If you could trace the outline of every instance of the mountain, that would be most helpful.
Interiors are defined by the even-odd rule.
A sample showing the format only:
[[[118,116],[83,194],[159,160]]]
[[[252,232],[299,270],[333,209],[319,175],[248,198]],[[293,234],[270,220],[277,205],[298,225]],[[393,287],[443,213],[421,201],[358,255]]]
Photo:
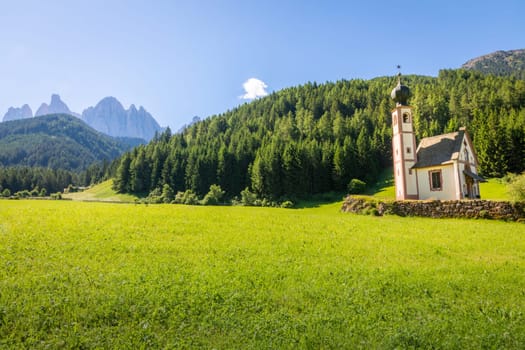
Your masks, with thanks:
[[[36,111],[35,116],[36,117],[51,114],[67,114],[79,117],[77,113],[72,112],[64,102],[63,102],[58,94],[52,94],[50,104],[42,103],[38,110]]]
[[[525,49],[518,49],[520,50],[498,51],[472,59],[462,65],[462,69],[474,70],[479,71],[485,74],[491,74],[499,76],[510,76],[525,80]]]
[[[137,138],[147,141],[151,140],[155,134],[163,130],[152,116],[141,105],[138,109],[132,104],[127,111],[115,97],[107,97],[103,99],[94,107],[87,108],[81,115],[70,110],[67,105],[63,102],[58,94],[53,94],[49,105],[46,103],[42,103],[36,112],[35,117],[51,114],[68,114],[82,119],[93,128],[110,136],[136,139]],[[27,104],[19,108],[10,107],[4,116],[3,121],[8,121],[34,117],[33,116],[31,109]]]
[[[8,121],[22,119],[30,118],[34,117],[31,109],[28,104],[24,104],[21,108],[10,107],[5,115],[4,114],[3,121]]]
[[[65,114],[53,114],[33,118],[10,121],[0,123],[0,166],[14,166],[14,165],[47,167],[55,169],[78,170],[85,169],[94,162],[105,160],[112,160],[130,148],[130,139],[127,140],[128,144],[101,133],[95,130],[76,117]],[[138,145],[135,141],[134,146]]]
[[[90,107],[83,111],[82,118],[86,123],[97,130],[112,136],[119,137],[124,136],[141,138],[147,140],[151,140],[156,132],[160,132],[162,129],[156,121],[142,106],[138,109],[132,104],[127,111],[115,97],[106,97],[99,102],[95,107]]]

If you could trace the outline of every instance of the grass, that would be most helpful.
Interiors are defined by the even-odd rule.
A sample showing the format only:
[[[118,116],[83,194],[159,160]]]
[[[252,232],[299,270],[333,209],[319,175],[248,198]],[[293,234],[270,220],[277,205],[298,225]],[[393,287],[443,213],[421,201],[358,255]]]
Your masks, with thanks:
[[[393,175],[393,171],[391,167],[383,170],[379,177],[377,182],[372,186],[368,188],[365,194],[374,196],[379,199],[383,199],[388,200],[388,199],[395,200],[395,185]]]
[[[424,348],[468,349],[493,348],[519,349],[525,347],[525,244],[523,224],[492,221],[438,220],[389,216],[380,218],[339,213],[340,203],[296,210],[236,207],[205,207],[45,201],[0,201],[0,348],[183,348],[251,349],[268,348]]]
[[[82,201],[97,201],[120,202],[124,202],[133,203],[138,197],[134,195],[128,194],[124,194],[116,193],[112,188],[112,180],[107,180],[92,187],[82,192],[68,193],[63,195],[64,199],[65,198]]]
[[[507,184],[500,179],[493,178],[495,179],[490,179],[486,182],[480,184],[480,191],[483,199],[500,200],[508,201],[510,198],[507,187]]]

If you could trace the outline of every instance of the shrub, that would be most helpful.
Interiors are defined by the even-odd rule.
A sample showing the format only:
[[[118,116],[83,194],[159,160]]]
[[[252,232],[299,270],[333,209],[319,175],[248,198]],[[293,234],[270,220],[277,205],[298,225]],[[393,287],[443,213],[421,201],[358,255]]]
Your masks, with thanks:
[[[5,197],[9,197],[11,196],[11,192],[10,190],[6,188],[6,190],[5,188],[2,192],[2,196]]]
[[[66,189],[66,193],[74,193],[78,192],[78,187],[74,186],[71,184],[70,183]]]
[[[517,176],[512,179],[508,186],[508,190],[510,195],[513,200],[518,201],[525,201],[525,172],[520,175]]]
[[[46,197],[47,195],[47,190],[44,188],[43,187],[40,191],[39,196],[42,197]]]
[[[255,193],[250,192],[248,188],[248,187],[244,189],[246,190],[241,191],[241,201],[242,205],[249,206],[254,206],[256,203],[257,198]]]
[[[194,205],[199,204],[199,201],[197,195],[191,190],[187,190],[184,192],[180,191],[176,194],[174,202],[180,204]]]
[[[364,181],[357,179],[353,178],[348,185],[348,190],[350,194],[361,194],[365,191],[366,187],[366,183]]]
[[[60,192],[56,192],[56,193],[51,194],[51,199],[58,200],[62,199],[62,196]]]
[[[292,208],[294,205],[295,204],[291,201],[288,200],[281,203],[281,208]]]
[[[36,187],[32,190],[30,192],[30,196],[33,197],[38,197],[40,193],[38,186]]]
[[[30,197],[31,194],[30,193],[28,190],[22,190],[24,191],[19,191],[15,193],[15,196],[19,198],[26,198]]]
[[[156,204],[162,203],[162,194],[159,188],[155,188],[149,193],[145,200],[145,202],[149,203]]]
[[[164,184],[161,197],[163,202],[166,203],[170,203],[174,200],[175,196],[174,192],[170,186],[168,185],[170,184]]]
[[[219,204],[221,200],[225,193],[225,191],[223,191],[219,185],[213,184],[212,186],[211,184],[209,191],[205,196],[202,201],[203,206],[204,205],[215,205]]]

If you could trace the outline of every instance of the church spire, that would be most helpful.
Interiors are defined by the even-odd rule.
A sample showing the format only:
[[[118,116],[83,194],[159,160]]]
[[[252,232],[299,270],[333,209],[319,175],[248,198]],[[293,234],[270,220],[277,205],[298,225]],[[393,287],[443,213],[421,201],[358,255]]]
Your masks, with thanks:
[[[398,83],[396,87],[392,90],[391,94],[391,98],[395,101],[397,106],[405,106],[407,105],[407,101],[410,96],[410,89],[406,86],[401,84],[401,70],[400,72],[401,66],[397,65],[398,70],[399,70],[397,75],[398,81]]]

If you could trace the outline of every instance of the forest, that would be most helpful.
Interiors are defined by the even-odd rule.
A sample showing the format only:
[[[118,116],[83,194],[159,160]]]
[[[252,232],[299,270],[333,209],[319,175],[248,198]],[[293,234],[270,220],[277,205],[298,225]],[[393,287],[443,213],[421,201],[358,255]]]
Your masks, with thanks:
[[[121,156],[114,177],[114,188],[120,192],[147,194],[167,188],[174,192],[190,190],[200,196],[205,195],[212,184],[220,186],[228,198],[235,198],[246,188],[256,194],[257,198],[282,201],[330,191],[345,191],[352,178],[373,184],[382,169],[391,166],[391,110],[394,106],[389,93],[396,84],[395,77],[382,77],[370,80],[344,80],[322,84],[311,83],[278,91],[266,97],[240,106],[223,114],[210,117],[185,129],[182,133],[172,134],[169,129],[154,138],[149,144],[139,146]],[[487,177],[501,177],[508,173],[522,173],[525,169],[525,81],[511,77],[498,77],[460,69],[440,71],[438,77],[404,76],[401,81],[411,89],[410,105],[414,107],[414,122],[417,139],[457,130],[460,126],[466,126],[476,147],[481,174]]]
[[[49,194],[57,192],[61,192],[70,185],[77,186],[85,186],[99,182],[107,178],[112,171],[110,169],[114,164],[107,161],[93,163],[85,170],[81,172],[62,169],[54,169],[47,167],[34,167],[24,166],[0,167],[0,196],[8,197],[11,195],[21,191],[32,191],[37,190],[40,194],[42,189],[45,189],[45,193]]]

